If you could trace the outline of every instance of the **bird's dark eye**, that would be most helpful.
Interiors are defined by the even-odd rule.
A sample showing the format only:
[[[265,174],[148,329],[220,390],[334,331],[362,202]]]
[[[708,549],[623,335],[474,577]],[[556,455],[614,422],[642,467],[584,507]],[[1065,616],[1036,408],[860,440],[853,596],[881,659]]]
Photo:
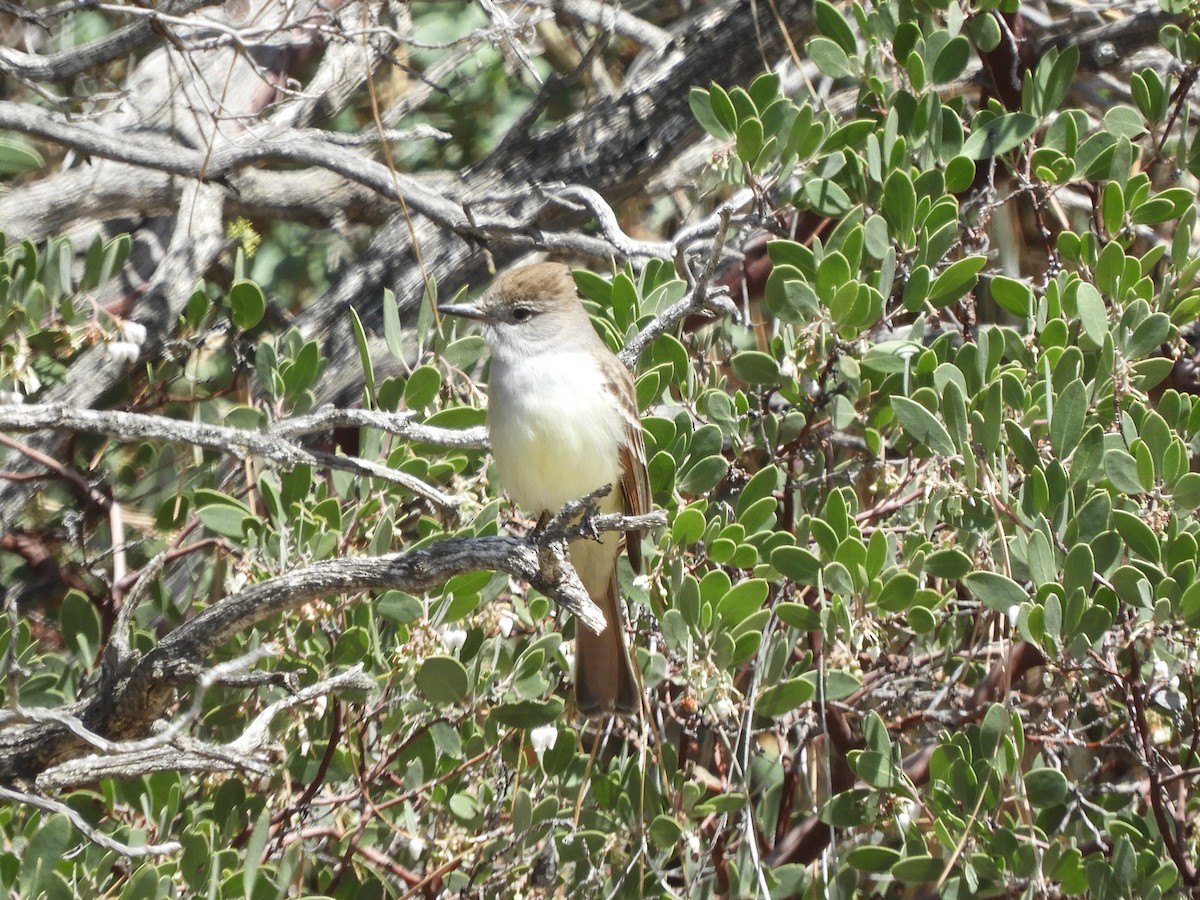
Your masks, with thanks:
[[[524,322],[533,317],[534,312],[530,307],[518,306],[512,310],[512,317],[515,322]]]

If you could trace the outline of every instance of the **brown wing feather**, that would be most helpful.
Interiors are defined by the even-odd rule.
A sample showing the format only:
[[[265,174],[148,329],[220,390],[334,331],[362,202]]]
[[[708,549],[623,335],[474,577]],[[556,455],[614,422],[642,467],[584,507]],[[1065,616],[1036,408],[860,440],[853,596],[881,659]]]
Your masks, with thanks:
[[[649,512],[653,508],[646,464],[646,455],[632,376],[621,366],[622,377],[618,385],[613,385],[622,401],[622,411],[625,421],[624,441],[619,452],[621,479],[620,484],[626,514],[637,515]],[[637,530],[626,533],[626,549],[634,572],[640,572],[642,561],[640,543],[643,531]]]

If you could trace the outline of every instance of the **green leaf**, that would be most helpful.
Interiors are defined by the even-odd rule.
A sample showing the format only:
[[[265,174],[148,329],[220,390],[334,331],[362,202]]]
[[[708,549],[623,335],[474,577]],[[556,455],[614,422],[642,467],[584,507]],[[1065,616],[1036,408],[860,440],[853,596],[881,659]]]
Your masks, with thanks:
[[[375,391],[375,379],[372,361],[364,327],[357,313],[353,307],[349,307],[349,313],[363,371],[366,395],[374,403]]]
[[[422,365],[413,371],[405,385],[404,398],[406,408],[413,410],[420,410],[426,408],[436,399],[438,391],[441,385],[441,373],[436,367],[429,365]]]
[[[1105,473],[1109,480],[1117,490],[1127,494],[1140,494],[1143,490],[1138,473],[1136,460],[1131,454],[1121,448],[1111,448],[1104,453],[1103,464]]]
[[[783,546],[774,550],[771,555],[771,565],[785,577],[806,585],[815,586],[822,568],[820,560],[812,552],[805,548],[796,546]]]
[[[1073,452],[1083,433],[1088,406],[1087,391],[1081,379],[1073,379],[1054,400],[1050,434],[1052,447],[1058,459],[1065,459]]]
[[[380,616],[394,623],[405,624],[418,620],[424,614],[424,608],[420,600],[412,595],[398,591],[391,590],[386,592],[380,596],[374,605],[375,612]]]
[[[747,91],[756,109],[760,114],[764,112],[779,98],[779,91],[781,80],[779,74],[768,72],[757,76],[753,81]]]
[[[781,471],[775,464],[768,464],[752,476],[750,480],[743,486],[737,501],[736,513],[739,520],[745,515],[748,510],[760,500],[773,496],[781,481]]]
[[[914,854],[906,857],[892,866],[890,874],[895,879],[903,884],[918,885],[931,885],[939,879],[945,869],[945,864],[943,860],[927,854]]]
[[[820,616],[817,611],[801,603],[785,602],[776,605],[775,612],[781,622],[791,627],[804,631],[816,630],[820,628]]]
[[[786,680],[766,688],[759,693],[754,712],[760,715],[770,717],[783,715],[808,702],[815,694],[815,687],[811,680],[801,677]]]
[[[881,845],[860,844],[850,850],[846,855],[846,863],[858,871],[878,873],[886,872],[894,866],[901,858],[901,852],[895,848]]]
[[[850,696],[860,689],[861,681],[852,674],[838,670],[829,670],[825,675],[825,701],[835,702]],[[816,686],[820,673],[816,671],[811,671],[802,676]]]
[[[1114,526],[1129,548],[1151,562],[1159,562],[1161,549],[1158,537],[1150,527],[1138,516],[1123,510],[1113,510],[1112,515]]]
[[[723,479],[729,467],[728,461],[719,455],[712,455],[699,461],[689,468],[679,480],[678,485],[678,490],[685,495],[696,496],[706,493],[716,487]]]
[[[957,451],[944,425],[923,406],[910,398],[894,395],[891,399],[892,408],[904,429],[919,443],[927,447],[936,454],[951,456],[955,455]]]
[[[1068,791],[1068,782],[1065,776],[1061,771],[1051,768],[1036,768],[1031,770],[1024,775],[1024,782],[1027,795],[1032,806],[1039,809],[1057,805],[1065,801]]]
[[[989,608],[1006,614],[1011,607],[1018,606],[1029,599],[1027,591],[1010,578],[999,573],[983,571],[975,571],[964,576],[962,580],[974,596]]]
[[[973,564],[971,558],[959,548],[949,547],[932,552],[925,558],[924,571],[934,577],[952,579],[961,578],[969,572]]]
[[[689,106],[695,118],[704,130],[719,140],[727,140],[731,135],[730,130],[723,124],[714,111],[713,104],[708,91],[694,85],[689,92]]]
[[[906,610],[914,601],[919,582],[916,576],[908,572],[900,571],[891,576],[884,585],[877,600],[878,607],[887,612],[898,612]]]
[[[763,579],[756,578],[744,581],[732,587],[719,602],[716,609],[717,613],[728,625],[738,624],[761,607],[767,596],[769,588],[768,582]]]
[[[813,7],[813,14],[815,23],[819,32],[837,43],[839,47],[849,55],[854,55],[857,51],[857,44],[852,30],[840,11],[826,0],[815,0]]]
[[[1103,117],[1104,127],[1106,131],[1115,136],[1133,139],[1146,132],[1146,128],[1142,117],[1136,109],[1124,104],[1118,104],[1108,108]]]
[[[385,288],[383,294],[382,310],[385,342],[392,357],[398,360],[407,360],[404,344],[402,327],[400,322],[398,307],[394,292],[390,289]]]
[[[1200,473],[1187,472],[1176,481],[1172,489],[1173,500],[1177,506],[1183,509],[1195,509],[1200,508]]]
[[[933,283],[928,296],[928,301],[937,308],[941,308],[959,299],[974,287],[978,280],[978,274],[987,261],[985,256],[970,256],[955,262],[939,273]]]
[[[425,659],[416,673],[416,686],[431,703],[447,705],[457,703],[467,696],[469,687],[466,669],[460,661],[452,656],[434,655]]]
[[[714,114],[720,123],[727,131],[731,135],[735,132],[738,120],[737,113],[728,93],[718,83],[712,82],[709,89],[709,97]]]
[[[1037,124],[1036,118],[1026,113],[1008,113],[990,120],[973,131],[964,143],[962,154],[974,160],[981,160],[1001,155],[1021,145],[1033,132]]]
[[[852,203],[848,195],[842,187],[830,179],[814,178],[806,181],[798,193],[798,201],[822,215],[833,217],[842,216],[850,210]]]
[[[736,151],[739,158],[749,166],[753,163],[763,146],[764,135],[762,122],[756,118],[750,118],[740,123],[737,130]]]
[[[651,841],[660,849],[669,849],[677,843],[682,835],[683,831],[679,823],[673,818],[665,814],[658,814],[651,823],[648,830]]]
[[[245,521],[255,519],[248,507],[231,497],[204,489],[198,489],[194,496],[197,507],[197,516],[208,529],[218,534],[240,541],[243,537]]]
[[[45,165],[44,159],[34,146],[24,136],[10,132],[0,134],[0,176],[16,175],[41,168]]]
[[[257,325],[263,317],[266,308],[265,301],[261,288],[254,282],[247,280],[239,280],[234,282],[230,289],[229,294],[231,309],[231,318],[234,324],[239,330],[248,331]]]
[[[1132,334],[1125,343],[1125,353],[1130,359],[1137,360],[1157,351],[1160,345],[1166,341],[1170,333],[1171,326],[1169,317],[1164,313],[1156,312],[1141,321],[1134,329]]]
[[[908,173],[900,169],[896,169],[887,178],[884,184],[882,203],[882,213],[892,227],[894,235],[903,241],[911,239],[914,230],[916,203],[916,192],[912,181]]]
[[[101,621],[94,604],[80,590],[70,589],[63,599],[59,616],[64,640],[83,666],[90,668],[94,658],[100,648],[101,630]]]
[[[1099,291],[1092,285],[1085,282],[1080,284],[1076,296],[1076,305],[1084,332],[1092,342],[1098,346],[1102,346],[1109,327],[1107,308]]]
[[[737,378],[748,384],[778,384],[782,378],[778,362],[771,355],[757,351],[743,351],[733,356],[731,360],[731,365],[733,373]]]
[[[552,696],[543,701],[533,700],[499,704],[491,711],[491,717],[505,726],[517,728],[528,729],[558,722],[562,718],[564,703],[560,697]]]
[[[951,39],[938,53],[934,61],[930,74],[933,84],[943,84],[951,82],[958,78],[965,69],[970,57],[970,44],[964,36],[960,35]]]
[[[832,78],[846,78],[851,77],[855,74],[855,70],[847,53],[837,42],[824,37],[814,37],[807,43],[807,55],[822,73]]]
[[[992,276],[989,285],[989,289],[994,300],[1004,309],[1023,319],[1029,318],[1033,307],[1033,292],[1028,284],[1002,275]]]

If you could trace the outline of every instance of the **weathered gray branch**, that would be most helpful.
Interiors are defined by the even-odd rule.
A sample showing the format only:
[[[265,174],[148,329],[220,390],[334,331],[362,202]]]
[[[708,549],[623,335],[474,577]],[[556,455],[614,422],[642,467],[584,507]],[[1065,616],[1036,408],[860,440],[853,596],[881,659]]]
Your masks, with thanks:
[[[94,736],[110,741],[141,739],[168,713],[178,689],[203,677],[209,657],[236,635],[314,600],[331,595],[393,589],[420,594],[441,586],[453,575],[484,569],[502,571],[527,582],[574,613],[586,627],[599,631],[605,627],[603,615],[591,600],[568,560],[566,540],[599,532],[655,528],[665,525],[665,515],[656,512],[634,517],[612,514],[593,517],[581,524],[548,529],[528,540],[505,537],[447,539],[415,551],[372,558],[345,558],[326,561],[263,581],[209,606],[165,636],[144,656],[105,665],[98,690],[86,700],[64,707],[40,721],[0,723],[0,783],[36,778],[46,770],[87,753],[98,744]],[[60,720],[69,715],[71,724]]]
[[[113,742],[101,752],[78,757],[47,769],[35,778],[37,786],[42,791],[62,791],[108,778],[134,778],[160,771],[190,772],[247,771],[262,775],[270,774],[269,761],[265,758],[270,742],[270,726],[279,713],[322,696],[343,691],[369,691],[375,688],[375,682],[365,674],[360,664],[300,690],[267,706],[234,741],[218,745],[210,744],[180,733],[133,742]]]
[[[120,441],[153,440],[197,446],[219,451],[239,459],[255,456],[270,460],[288,468],[303,465],[335,469],[380,479],[399,485],[445,510],[453,510],[461,503],[460,499],[437,489],[407,473],[367,460],[309,450],[272,431],[258,431],[128,412],[79,409],[60,404],[0,405],[0,429],[23,431],[50,429],[104,434]]]
[[[94,67],[115,60],[157,37],[155,14],[129,24],[106,36],[86,44],[57,52],[48,56],[41,56],[8,48],[0,48],[0,71],[25,81],[65,81]],[[221,0],[167,0],[153,13],[160,14],[182,15],[205,6],[216,6]]]
[[[68,818],[75,827],[90,840],[100,846],[127,857],[159,856],[173,854],[183,850],[180,842],[170,841],[160,844],[147,844],[136,847],[117,841],[92,827],[81,814],[68,804],[49,798],[0,786],[0,799],[13,803],[26,805],[50,813],[60,814]]]
[[[390,413],[361,409],[346,409],[324,406],[310,414],[282,420],[271,427],[270,432],[282,438],[289,439],[305,434],[341,427],[366,427],[395,435],[409,441],[451,449],[486,449],[488,445],[486,427],[482,426],[468,429],[445,429],[414,421],[414,413]]]

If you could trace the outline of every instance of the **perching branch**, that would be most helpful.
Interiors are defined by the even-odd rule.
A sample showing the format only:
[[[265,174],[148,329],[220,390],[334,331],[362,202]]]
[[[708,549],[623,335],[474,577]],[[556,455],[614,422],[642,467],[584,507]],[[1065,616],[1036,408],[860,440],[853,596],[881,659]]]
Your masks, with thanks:
[[[600,632],[606,623],[568,561],[566,540],[600,531],[624,531],[665,526],[665,515],[659,512],[639,516],[607,515],[594,517],[583,523],[547,528],[529,540],[505,537],[454,538],[404,553],[368,558],[343,558],[326,561],[263,581],[214,603],[169,633],[148,653],[105,668],[100,687],[88,699],[55,711],[76,720],[69,725],[57,720],[0,724],[0,782],[33,778],[92,749],[98,743],[91,735],[110,741],[141,739],[168,713],[179,689],[202,679],[212,655],[239,633],[328,595],[395,589],[418,595],[443,585],[451,576],[480,569],[502,571],[524,580],[574,613],[585,626]]]

